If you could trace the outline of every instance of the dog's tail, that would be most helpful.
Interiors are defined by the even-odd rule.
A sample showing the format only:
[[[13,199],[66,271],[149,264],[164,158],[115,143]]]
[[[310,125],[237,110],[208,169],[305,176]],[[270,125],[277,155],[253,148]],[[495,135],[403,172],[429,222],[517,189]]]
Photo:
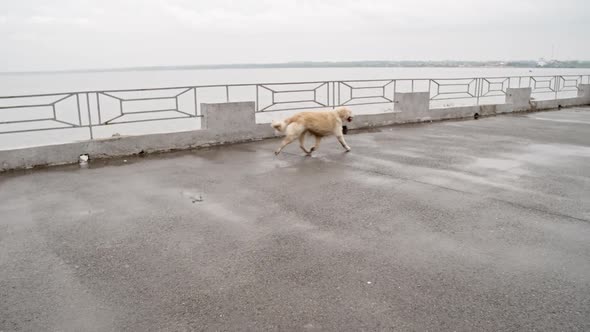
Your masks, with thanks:
[[[272,120],[271,127],[280,132],[284,132],[288,124],[287,123],[285,120],[281,121]]]

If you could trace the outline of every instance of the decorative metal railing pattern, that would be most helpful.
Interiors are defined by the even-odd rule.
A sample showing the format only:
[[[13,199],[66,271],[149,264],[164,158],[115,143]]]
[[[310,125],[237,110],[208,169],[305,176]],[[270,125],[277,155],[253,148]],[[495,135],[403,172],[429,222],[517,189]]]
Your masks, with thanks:
[[[590,83],[590,75],[557,75],[553,76],[516,76],[427,79],[384,79],[242,84],[208,85],[138,89],[94,91],[82,91],[48,94],[9,96],[0,97],[0,134],[20,133],[77,128],[87,128],[90,138],[94,138],[93,128],[143,122],[196,118],[202,117],[199,102],[255,101],[258,113],[279,111],[379,104],[394,104],[396,92],[429,91],[431,102],[469,100],[477,105],[489,99],[505,96],[509,87],[530,87],[535,98],[557,99],[561,93],[577,91],[579,84]]]

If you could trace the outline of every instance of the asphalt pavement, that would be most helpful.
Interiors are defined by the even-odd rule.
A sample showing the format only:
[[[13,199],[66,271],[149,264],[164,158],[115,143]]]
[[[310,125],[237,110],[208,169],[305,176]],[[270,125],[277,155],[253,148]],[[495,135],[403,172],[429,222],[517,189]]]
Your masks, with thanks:
[[[87,169],[77,165],[0,173],[0,331],[84,331],[295,330],[350,331],[371,330],[427,331],[590,331],[590,108],[576,108],[557,111],[492,117],[475,120],[386,127],[368,131],[352,131],[346,138],[353,151],[345,153],[335,138],[326,138],[314,157],[305,157],[295,142],[275,158],[276,140],[130,158],[92,161]]]

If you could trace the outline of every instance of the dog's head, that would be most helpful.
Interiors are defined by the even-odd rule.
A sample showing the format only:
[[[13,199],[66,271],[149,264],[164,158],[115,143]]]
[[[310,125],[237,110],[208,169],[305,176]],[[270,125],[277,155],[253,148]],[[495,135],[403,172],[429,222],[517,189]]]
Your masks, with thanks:
[[[346,107],[342,107],[337,110],[338,115],[344,123],[346,121],[351,122],[353,119],[352,111]]]

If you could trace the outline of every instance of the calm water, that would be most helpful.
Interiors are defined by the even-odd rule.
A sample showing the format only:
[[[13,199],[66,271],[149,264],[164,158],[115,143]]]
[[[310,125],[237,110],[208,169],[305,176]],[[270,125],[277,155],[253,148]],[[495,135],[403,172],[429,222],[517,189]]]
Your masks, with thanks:
[[[0,74],[0,96],[49,93],[71,92],[89,90],[107,90],[223,84],[346,80],[369,79],[445,78],[491,77],[502,76],[556,75],[590,75],[590,69],[465,68],[310,68],[308,69],[239,69],[139,71],[87,73],[47,74]],[[31,146],[61,143],[84,140],[88,139],[88,129],[78,128],[66,130],[11,134],[0,134],[0,150]],[[103,138],[118,134],[125,135],[192,130],[200,129],[200,119],[187,119],[160,121],[137,124],[118,125],[96,128],[94,132],[95,138]],[[0,122],[7,121],[21,120],[29,116],[35,117],[32,111],[25,109],[16,110],[0,110]],[[211,91],[199,96],[199,102],[225,102],[225,91]],[[377,113],[393,111],[392,104],[367,107],[355,107],[355,113]],[[274,112],[257,115],[257,122],[265,123],[277,118],[281,118],[293,112]],[[252,100],[253,91],[234,89],[230,101]],[[77,114],[71,109],[58,116],[65,121],[77,122]],[[39,122],[23,125],[0,125],[0,131],[7,131],[9,126],[19,129],[40,126]],[[106,102],[102,111],[108,117],[108,106]],[[84,113],[82,119],[83,123],[88,119]],[[457,105],[454,101],[444,105]],[[398,91],[404,91],[403,87],[398,86]]]
[[[580,74],[590,74],[590,69],[558,69],[494,68],[309,68],[307,69],[236,69],[141,71],[115,72],[59,74],[34,74],[0,75],[0,96],[28,94],[62,92],[86,90],[108,90],[142,88],[219,84],[309,81],[344,80],[363,79],[444,78],[495,76],[559,75]]]

